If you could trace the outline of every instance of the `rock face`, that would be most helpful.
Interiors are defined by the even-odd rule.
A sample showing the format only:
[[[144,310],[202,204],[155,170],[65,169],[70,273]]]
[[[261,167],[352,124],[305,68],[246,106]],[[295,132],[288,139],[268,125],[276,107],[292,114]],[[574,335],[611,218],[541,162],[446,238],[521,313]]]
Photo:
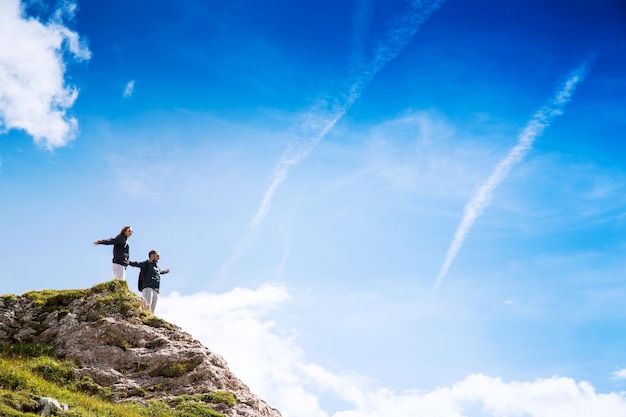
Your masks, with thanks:
[[[86,290],[29,292],[20,296],[4,296],[0,298],[0,344],[44,343],[54,347],[56,356],[72,360],[78,364],[77,376],[88,376],[101,386],[110,388],[116,401],[146,401],[152,399],[165,399],[186,394],[206,394],[218,391],[229,391],[235,395],[238,403],[234,406],[221,405],[218,411],[229,416],[262,417],[280,417],[280,413],[250,392],[249,388],[230,371],[224,359],[208,349],[178,327],[156,317],[141,308],[141,299],[129,291],[125,281],[110,281]]]

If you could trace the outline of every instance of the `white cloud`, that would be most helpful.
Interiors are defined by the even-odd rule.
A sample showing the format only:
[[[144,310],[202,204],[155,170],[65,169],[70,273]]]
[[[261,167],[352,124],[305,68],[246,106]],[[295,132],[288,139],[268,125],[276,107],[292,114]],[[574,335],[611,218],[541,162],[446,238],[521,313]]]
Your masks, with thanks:
[[[615,379],[623,380],[626,379],[626,369],[623,369],[616,371],[612,374],[612,378]]]
[[[458,146],[456,127],[439,114],[428,111],[411,111],[373,127],[369,133],[369,148],[367,152],[368,166],[395,188],[421,194],[426,192],[456,196],[459,189],[466,189],[477,175],[475,166],[470,166],[470,162],[479,158],[483,160],[490,157],[482,147],[476,146],[465,139],[463,147]]]
[[[275,284],[267,284],[256,290],[237,288],[225,294],[202,293],[186,296],[175,293],[162,297],[157,312],[164,318],[181,326],[213,351],[225,356],[231,369],[258,395],[280,410],[284,417],[378,417],[382,415],[392,415],[396,417],[453,417],[478,416],[491,417],[514,416],[541,417],[611,417],[626,415],[626,399],[622,393],[599,394],[588,382],[578,382],[570,378],[555,377],[527,382],[507,381],[481,374],[473,374],[448,387],[441,387],[428,392],[413,390],[398,393],[386,388],[375,388],[366,377],[350,374],[337,374],[318,365],[307,362],[305,352],[297,345],[293,332],[283,333],[267,315],[291,298],[285,287]],[[345,404],[341,410],[324,410],[321,398],[329,395]],[[626,369],[615,373],[621,377],[626,376]]]
[[[124,89],[123,95],[125,98],[130,97],[132,97],[134,90],[135,84],[135,80],[130,80],[126,85]]]
[[[0,77],[0,133],[13,129],[20,129],[32,136],[36,143],[50,150],[65,145],[75,137],[78,128],[76,119],[67,115],[66,111],[72,106],[78,95],[77,88],[65,86],[64,77],[65,70],[64,53],[67,49],[77,60],[90,59],[90,53],[87,47],[81,43],[78,35],[63,25],[61,19],[65,16],[72,16],[75,8],[73,3],[67,2],[53,15],[52,20],[47,23],[23,16],[19,0],[0,0]]]
[[[264,319],[268,312],[290,298],[286,290],[278,285],[265,285],[257,290],[237,288],[228,293],[222,294],[201,293],[188,296],[182,296],[176,293],[166,297],[162,297],[157,312],[168,320],[181,326],[215,352],[224,355],[232,370],[259,396],[270,401],[270,405],[279,407],[287,412],[286,416],[326,416],[319,407],[317,397],[303,386],[300,367],[304,360],[304,353],[293,341],[293,335],[276,335],[274,322]]]
[[[374,394],[374,403],[366,413],[353,413],[355,417],[375,416],[382,412],[397,416],[419,415],[429,417],[443,416],[458,417],[477,414],[490,417],[515,415],[533,417],[571,417],[614,416],[623,415],[626,411],[626,399],[623,395],[615,393],[599,394],[586,382],[577,382],[570,378],[555,377],[547,379],[540,379],[530,382],[505,382],[500,379],[480,374],[474,374],[449,387],[439,388],[427,393],[409,392],[398,395],[382,390]]]
[[[129,164],[127,154],[119,153],[108,154],[106,157],[119,186],[127,193],[132,196],[140,196],[152,192],[151,185],[154,181],[154,178],[167,177],[177,168],[177,163],[171,158],[164,157],[164,152],[158,143],[153,142],[148,146],[141,146],[133,149],[137,152],[150,156],[151,161],[159,161],[159,164],[149,163],[138,163]],[[172,153],[176,151],[171,150]]]

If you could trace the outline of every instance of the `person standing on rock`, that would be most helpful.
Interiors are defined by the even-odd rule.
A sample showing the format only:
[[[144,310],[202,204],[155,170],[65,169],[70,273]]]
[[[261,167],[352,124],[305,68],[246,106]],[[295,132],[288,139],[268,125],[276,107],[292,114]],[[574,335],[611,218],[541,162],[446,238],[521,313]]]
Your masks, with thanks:
[[[170,268],[163,269],[158,266],[160,255],[158,250],[151,250],[149,253],[149,259],[145,261],[141,262],[130,261],[128,265],[140,268],[138,287],[147,303],[152,313],[154,313],[159,294],[160,284],[160,278],[161,274],[166,274],[170,272]]]
[[[125,280],[125,274],[126,268],[129,264],[129,258],[130,248],[127,240],[133,235],[133,230],[131,226],[124,226],[116,237],[102,240],[96,240],[93,245],[113,245],[113,265],[112,267],[115,279]]]

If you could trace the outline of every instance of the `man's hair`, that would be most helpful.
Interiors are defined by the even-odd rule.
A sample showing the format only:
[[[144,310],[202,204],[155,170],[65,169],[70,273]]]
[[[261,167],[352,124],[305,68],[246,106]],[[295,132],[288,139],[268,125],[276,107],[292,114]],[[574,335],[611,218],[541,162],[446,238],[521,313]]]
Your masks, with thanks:
[[[157,254],[160,252],[157,250],[152,250],[150,251],[149,252],[149,259],[153,254]]]
[[[121,230],[119,234],[119,235],[123,235],[127,230],[131,228],[131,227],[129,224],[128,226],[124,226]]]

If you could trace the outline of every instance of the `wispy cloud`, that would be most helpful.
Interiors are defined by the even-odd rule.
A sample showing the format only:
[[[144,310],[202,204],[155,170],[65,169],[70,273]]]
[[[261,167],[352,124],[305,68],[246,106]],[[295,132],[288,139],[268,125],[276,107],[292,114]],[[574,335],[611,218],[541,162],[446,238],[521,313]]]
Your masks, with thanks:
[[[478,373],[469,375],[458,382],[428,391],[416,388],[402,392],[374,386],[373,381],[366,376],[349,372],[337,373],[308,360],[293,331],[286,331],[271,320],[270,313],[292,298],[289,292],[280,284],[266,284],[257,289],[238,288],[222,294],[202,293],[185,296],[176,293],[161,297],[159,312],[165,319],[181,326],[213,351],[224,356],[231,370],[258,395],[275,407],[286,417],[377,417],[383,415],[392,415],[398,417],[413,417],[417,415],[425,417],[461,417],[475,414],[479,409],[482,416],[524,415],[531,417],[609,417],[626,415],[626,398],[620,393],[598,393],[591,384],[566,377],[556,377],[527,381],[508,381]],[[334,404],[341,403],[341,410],[330,411],[323,398],[332,398]],[[621,379],[625,371],[618,371]]]
[[[49,149],[53,149],[65,145],[75,137],[78,128],[76,119],[65,114],[78,97],[77,88],[66,86],[64,82],[65,65],[63,52],[67,49],[75,59],[81,60],[90,59],[90,53],[77,34],[64,26],[61,19],[65,16],[72,16],[75,10],[75,4],[68,1],[62,3],[63,8],[52,15],[52,20],[46,23],[24,16],[19,0],[0,0],[0,78],[0,134],[13,129],[21,129],[31,135],[37,144]]]
[[[126,98],[131,97],[133,94],[135,86],[135,80],[130,80],[126,85],[123,92],[123,96]]]
[[[439,286],[447,274],[451,265],[475,221],[482,213],[488,205],[496,188],[506,177],[514,165],[521,161],[531,148],[534,142],[557,116],[561,115],[565,105],[569,102],[578,84],[583,80],[586,73],[587,63],[585,62],[570,74],[554,97],[532,117],[519,136],[517,145],[512,148],[506,157],[500,162],[487,180],[465,207],[463,219],[458,227],[453,240],[447,252],[446,257],[435,283],[435,287]]]
[[[354,70],[363,67],[366,45],[365,39],[373,15],[373,4],[372,0],[357,0],[354,4],[354,11],[352,23],[352,31],[350,37],[350,47],[351,51],[350,62],[350,68]]]
[[[619,380],[626,380],[626,369],[622,369],[612,373],[611,377],[614,379]]]
[[[430,2],[414,1],[410,2],[410,9],[399,18],[387,31],[375,47],[373,57],[369,64],[362,64],[358,57],[356,65],[363,65],[352,72],[356,74],[353,81],[349,86],[346,95],[329,106],[325,102],[321,111],[318,106],[308,113],[301,128],[302,132],[299,139],[292,143],[279,160],[274,169],[270,183],[254,216],[249,224],[247,232],[236,248],[232,255],[222,267],[218,279],[222,279],[229,274],[233,266],[237,263],[252,239],[258,227],[266,216],[271,206],[274,195],[279,186],[285,181],[291,168],[304,160],[321,140],[333,129],[336,124],[359,98],[375,76],[410,43],[418,29],[433,13],[441,7],[445,0],[435,0]],[[360,22],[363,18],[359,17],[354,20]],[[356,46],[359,41],[353,40]]]

